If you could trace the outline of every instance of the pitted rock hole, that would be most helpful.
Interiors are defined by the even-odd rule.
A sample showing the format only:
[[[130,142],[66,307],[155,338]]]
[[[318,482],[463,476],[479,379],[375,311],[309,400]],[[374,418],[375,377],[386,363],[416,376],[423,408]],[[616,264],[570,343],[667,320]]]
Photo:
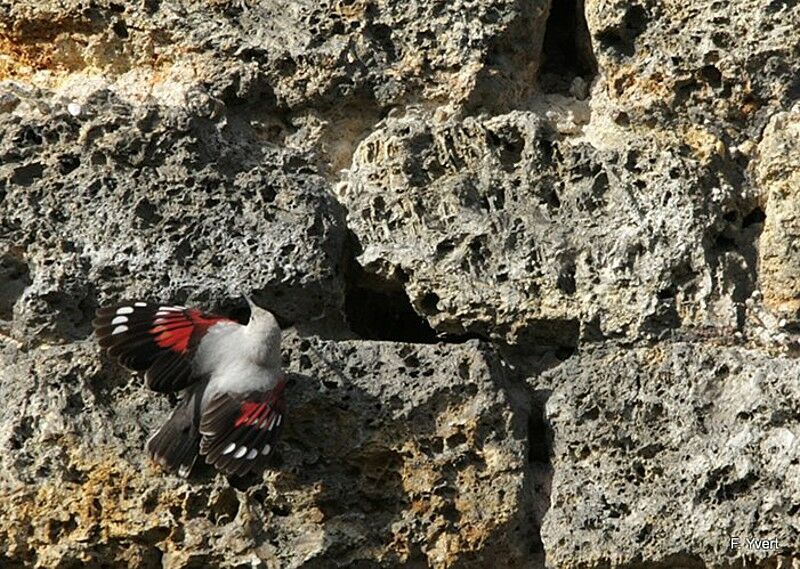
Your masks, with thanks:
[[[546,93],[572,94],[580,99],[588,95],[588,88],[597,71],[597,65],[592,49],[590,37],[584,13],[584,0],[553,0],[547,22],[543,46],[543,62],[539,79],[542,90]],[[573,86],[578,77],[584,86],[578,83]]]
[[[424,318],[416,313],[401,283],[387,280],[376,275],[367,273],[363,268],[354,263],[348,279],[345,301],[345,314],[351,329],[364,339],[399,341],[418,343],[435,343],[440,341],[435,332]]]
[[[13,317],[13,310],[14,306],[25,290],[31,283],[29,271],[28,267],[20,256],[10,252],[0,257],[0,320],[11,320]]]
[[[635,52],[635,42],[639,35],[643,33],[647,26],[648,20],[648,14],[642,6],[636,4],[629,7],[618,26],[600,31],[597,35],[601,47],[607,48],[618,55],[628,57],[632,57]]]

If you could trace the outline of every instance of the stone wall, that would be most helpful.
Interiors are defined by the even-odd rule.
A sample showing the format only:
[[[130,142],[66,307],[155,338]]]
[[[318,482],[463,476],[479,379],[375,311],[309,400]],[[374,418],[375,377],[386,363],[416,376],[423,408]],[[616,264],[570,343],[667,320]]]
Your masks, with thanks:
[[[136,0],[18,0],[0,3],[0,499],[0,567],[503,567],[540,568],[793,567],[800,562],[800,344],[800,11],[793,1],[441,0]],[[190,304],[245,320],[244,292],[277,314],[284,331],[290,413],[283,439],[263,480],[230,481],[201,466],[188,481],[164,474],[148,462],[142,446],[175,401],[147,392],[141,380],[102,357],[89,325],[96,307],[130,297]],[[767,548],[730,547],[730,538],[769,540]]]

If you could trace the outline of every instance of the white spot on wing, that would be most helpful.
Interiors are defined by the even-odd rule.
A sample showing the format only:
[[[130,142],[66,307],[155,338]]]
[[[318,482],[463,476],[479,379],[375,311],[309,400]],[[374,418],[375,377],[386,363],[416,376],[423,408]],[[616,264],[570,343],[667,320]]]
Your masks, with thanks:
[[[179,306],[160,306],[158,311],[175,312],[180,312],[186,308]]]
[[[120,315],[124,315],[133,313],[134,312],[134,308],[129,306],[125,306],[117,309],[116,314]]]
[[[157,318],[154,320],[154,324],[161,324],[167,322],[167,319],[163,318]]]
[[[280,415],[276,415],[272,420],[268,428],[270,431],[275,427],[279,417],[280,417]]]
[[[126,332],[128,330],[128,326],[122,325],[118,325],[120,326],[115,327],[113,331],[112,330],[112,335],[114,335]]]
[[[134,305],[136,307],[146,307],[147,305],[147,303],[143,302],[135,302]]]
[[[234,458],[238,459],[243,457],[247,452],[247,450],[248,450],[246,446],[240,446],[234,455]]]
[[[181,465],[179,469],[179,475],[183,477],[187,477],[188,476],[191,469],[191,467],[187,465]]]
[[[230,443],[223,451],[223,455],[231,453],[236,447],[236,444],[234,443]]]
[[[116,316],[111,322],[112,325],[128,323],[128,317],[126,316]]]
[[[267,444],[266,444],[263,449],[262,451],[262,455],[268,455],[271,450],[271,445]]]
[[[282,416],[283,415],[278,415],[276,421],[275,420],[275,425],[278,426],[281,424]]]
[[[255,458],[258,454],[258,451],[255,449],[251,449],[248,453],[246,457],[247,460],[251,460]]]

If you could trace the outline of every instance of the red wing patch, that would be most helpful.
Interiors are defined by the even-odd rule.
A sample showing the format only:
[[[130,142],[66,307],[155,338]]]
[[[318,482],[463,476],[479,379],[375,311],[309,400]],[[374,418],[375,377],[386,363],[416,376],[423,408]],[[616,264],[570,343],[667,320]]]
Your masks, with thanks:
[[[206,315],[197,310],[178,306],[168,306],[138,301],[98,309],[93,324],[101,346],[119,363],[130,369],[147,372],[145,377],[150,388],[162,392],[179,391],[195,381],[191,373],[191,357],[200,340],[209,328],[217,323],[230,320],[222,317]]]
[[[221,393],[215,396],[204,411],[200,423],[201,442],[200,453],[206,457],[206,461],[227,474],[243,475],[251,471],[258,472],[262,471],[279,435],[285,415],[285,406],[282,395],[285,382],[281,381],[272,391],[251,393],[241,398],[231,394]]]
[[[183,354],[187,352],[193,336],[202,336],[210,326],[220,321],[228,319],[217,317],[206,317],[199,311],[195,309],[187,309],[176,312],[170,311],[168,307],[159,307],[155,314],[153,326],[148,332],[153,336],[156,343],[159,347],[172,350]]]
[[[234,423],[234,427],[247,426],[254,426],[261,427],[265,426],[267,419],[275,416],[272,412],[272,402],[264,402],[246,401],[241,404],[239,416]]]

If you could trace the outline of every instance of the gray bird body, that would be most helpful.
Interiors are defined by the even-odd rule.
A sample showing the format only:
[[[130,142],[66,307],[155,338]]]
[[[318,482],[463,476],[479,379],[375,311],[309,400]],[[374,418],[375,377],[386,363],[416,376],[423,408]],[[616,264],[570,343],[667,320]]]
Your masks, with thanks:
[[[199,454],[224,473],[240,475],[262,471],[280,433],[285,412],[283,393],[285,381],[281,368],[281,331],[275,317],[268,311],[257,306],[248,298],[252,314],[246,326],[224,317],[205,314],[196,309],[137,301],[99,309],[94,324],[101,346],[122,365],[145,373],[146,384],[150,389],[162,393],[181,393],[181,401],[168,420],[148,441],[146,447],[153,459],[167,469],[187,477]]]
[[[251,304],[251,317],[246,326],[225,320],[210,327],[200,342],[192,365],[195,374],[199,377],[208,378],[203,387],[201,410],[205,410],[210,400],[218,393],[244,394],[249,392],[273,390],[282,378],[280,349],[281,332],[277,322],[271,313]]]

